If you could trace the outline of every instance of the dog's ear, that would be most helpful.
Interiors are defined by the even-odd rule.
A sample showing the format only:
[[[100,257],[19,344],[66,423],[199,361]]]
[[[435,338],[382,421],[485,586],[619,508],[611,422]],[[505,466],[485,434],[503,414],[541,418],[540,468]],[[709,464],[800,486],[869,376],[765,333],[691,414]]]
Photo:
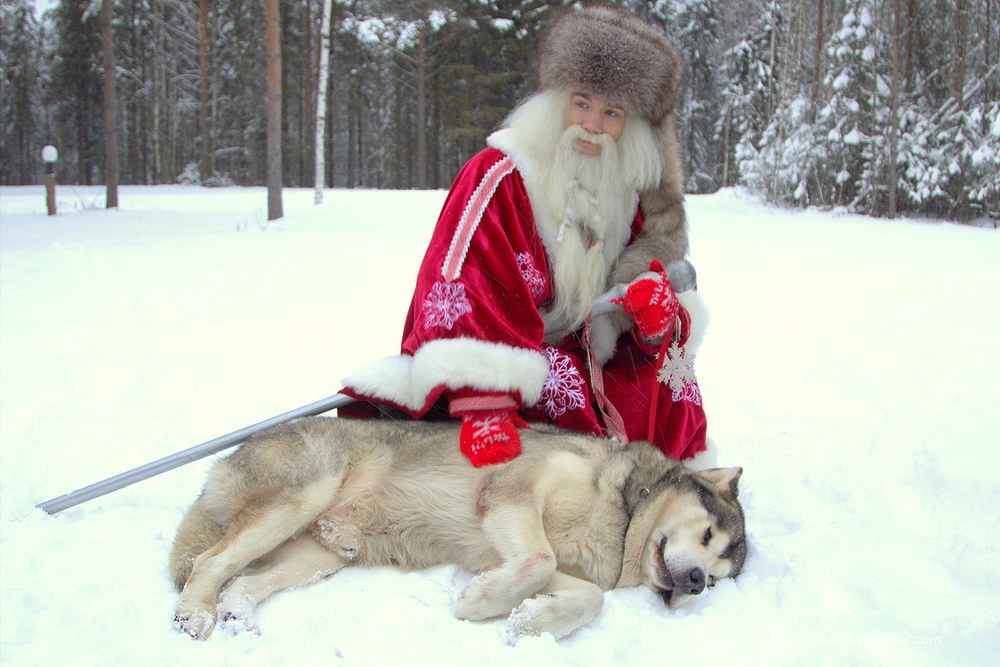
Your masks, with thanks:
[[[735,501],[738,493],[738,481],[744,470],[740,467],[734,467],[730,468],[714,468],[694,473],[704,481],[715,487],[721,495],[729,497]]]

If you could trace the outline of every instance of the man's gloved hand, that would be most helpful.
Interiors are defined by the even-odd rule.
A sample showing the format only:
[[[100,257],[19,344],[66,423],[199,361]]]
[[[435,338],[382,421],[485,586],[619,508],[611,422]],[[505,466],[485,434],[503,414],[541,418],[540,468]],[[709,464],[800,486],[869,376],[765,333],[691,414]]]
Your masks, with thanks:
[[[629,285],[624,296],[611,301],[620,304],[636,323],[642,336],[649,340],[662,339],[671,334],[680,306],[663,266],[659,260],[653,260],[650,265],[650,271],[658,274],[658,278],[642,278]]]
[[[464,414],[460,438],[460,451],[477,467],[507,462],[517,457],[521,452],[520,438],[517,429],[528,426],[516,412],[486,412],[472,412]]]

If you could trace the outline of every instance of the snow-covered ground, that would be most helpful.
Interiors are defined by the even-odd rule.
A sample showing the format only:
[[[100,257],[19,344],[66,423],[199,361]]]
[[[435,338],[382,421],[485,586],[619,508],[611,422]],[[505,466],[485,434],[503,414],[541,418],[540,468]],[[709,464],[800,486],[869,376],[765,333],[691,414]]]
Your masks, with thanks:
[[[34,504],[334,393],[340,377],[397,349],[415,272],[444,194],[440,192],[331,191],[320,208],[306,189],[285,191],[285,219],[267,224],[263,188],[122,187],[120,210],[104,211],[102,188],[59,186],[59,216],[46,217],[41,187],[0,188],[0,663],[7,665],[412,665],[799,664],[996,665],[1000,635],[1000,232],[949,224],[876,220],[817,212],[772,211],[733,191],[689,199],[693,261],[713,319],[697,368],[720,464],[744,466],[741,491],[751,538],[745,571],[675,613],[666,611],[656,594],[644,589],[610,591],[600,618],[559,643],[548,636],[523,640],[512,649],[501,642],[502,622],[459,622],[449,609],[470,574],[449,566],[416,573],[347,570],[312,587],[281,593],[260,608],[262,636],[217,634],[201,644],[171,629],[175,594],[165,570],[175,526],[201,487],[208,458],[50,517]]]

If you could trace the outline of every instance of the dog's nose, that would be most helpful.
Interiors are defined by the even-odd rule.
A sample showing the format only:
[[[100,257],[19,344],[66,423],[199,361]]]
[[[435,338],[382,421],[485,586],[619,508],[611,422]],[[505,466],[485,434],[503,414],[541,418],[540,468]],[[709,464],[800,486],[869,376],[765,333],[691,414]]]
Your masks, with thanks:
[[[705,588],[706,582],[705,574],[701,568],[695,567],[688,572],[687,579],[687,583],[685,587],[685,593],[692,595],[697,595],[703,592]]]

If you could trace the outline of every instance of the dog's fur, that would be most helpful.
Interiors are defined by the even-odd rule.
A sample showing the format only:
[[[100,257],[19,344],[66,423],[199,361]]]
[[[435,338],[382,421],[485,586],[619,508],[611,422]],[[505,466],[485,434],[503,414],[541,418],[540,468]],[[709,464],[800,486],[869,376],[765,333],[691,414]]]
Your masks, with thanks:
[[[257,630],[253,609],[272,593],[330,575],[348,564],[389,565],[410,569],[453,563],[477,573],[457,602],[455,613],[461,619],[478,620],[507,615],[509,640],[546,631],[559,638],[596,617],[603,607],[603,591],[616,587],[651,586],[671,608],[720,579],[738,574],[746,554],[743,514],[736,496],[740,467],[692,473],[643,441],[620,446],[600,438],[538,426],[521,432],[523,454],[509,463],[474,469],[458,450],[458,424],[314,418],[283,425],[259,434],[211,468],[204,490],[180,523],[169,565],[180,594],[174,626],[196,638],[207,638],[219,618],[233,629]]]

